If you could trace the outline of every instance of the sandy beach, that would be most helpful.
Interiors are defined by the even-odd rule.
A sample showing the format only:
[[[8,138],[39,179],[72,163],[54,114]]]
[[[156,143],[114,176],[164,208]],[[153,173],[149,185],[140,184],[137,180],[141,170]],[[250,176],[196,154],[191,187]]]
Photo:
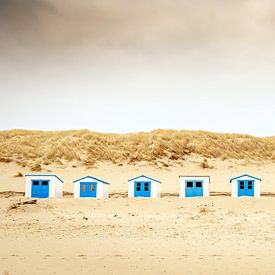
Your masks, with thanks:
[[[1,164],[0,183],[1,192],[0,201],[0,272],[6,274],[177,274],[274,274],[275,270],[274,258],[275,254],[275,187],[272,175],[274,164],[268,163],[261,165],[243,165],[237,162],[212,160],[213,169],[203,169],[194,161],[165,169],[144,164],[119,166],[103,162],[93,168],[75,167],[68,163],[66,167],[47,167],[52,173],[56,173],[65,180],[64,189],[67,193],[63,199],[43,199],[29,205],[18,205],[18,202],[29,201],[19,193],[24,191],[24,178],[14,178],[18,172],[28,173],[13,163]],[[72,179],[88,174],[104,178],[112,183],[109,200],[72,199]],[[162,198],[150,200],[146,199],[126,199],[127,179],[141,173],[147,174],[162,180]],[[263,177],[262,188],[264,196],[257,199],[248,198],[234,199],[229,196],[230,188],[229,178],[239,173],[256,171],[258,176]],[[211,175],[211,198],[178,199],[178,175],[191,173]],[[17,191],[9,193],[5,191]]]

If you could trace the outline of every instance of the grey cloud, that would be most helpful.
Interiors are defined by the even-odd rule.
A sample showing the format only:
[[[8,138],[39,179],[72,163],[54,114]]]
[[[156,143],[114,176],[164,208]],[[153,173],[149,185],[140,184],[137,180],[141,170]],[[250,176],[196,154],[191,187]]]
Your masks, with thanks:
[[[225,129],[225,120],[232,124],[226,131],[234,131],[243,127],[243,121],[239,121],[241,116],[258,133],[263,134],[260,129],[263,124],[266,132],[270,133],[272,124],[263,122],[274,116],[274,106],[275,22],[275,0],[96,0],[0,0],[0,117],[5,117],[1,123],[0,128],[36,128],[42,126],[49,129],[61,129],[65,124],[72,128],[98,124],[97,130],[111,131],[107,123],[112,116],[114,123],[114,131],[125,131],[163,127],[181,127],[200,128],[202,124],[209,129]],[[150,122],[145,116],[148,106],[158,107],[155,120]],[[45,123],[38,120],[34,105],[43,111]],[[183,106],[191,106],[189,125],[184,124],[187,112]],[[128,118],[129,111],[138,120],[134,122]],[[244,104],[249,110],[249,114],[243,111]],[[256,111],[259,105],[265,112]],[[65,116],[58,120],[60,111]],[[28,117],[23,114],[27,110]]]
[[[154,52],[159,51],[181,51],[186,49],[201,48],[222,44],[250,43],[261,44],[274,42],[275,16],[275,3],[271,0],[256,1],[250,0],[228,1],[209,0],[201,1],[196,0],[180,1],[157,0],[145,1],[108,0],[102,1],[93,0],[89,1],[57,0],[0,0],[0,31],[1,39],[0,46],[6,49],[15,48],[37,48],[51,50],[61,50],[74,46],[85,45],[100,49],[116,49],[128,51],[134,50]]]

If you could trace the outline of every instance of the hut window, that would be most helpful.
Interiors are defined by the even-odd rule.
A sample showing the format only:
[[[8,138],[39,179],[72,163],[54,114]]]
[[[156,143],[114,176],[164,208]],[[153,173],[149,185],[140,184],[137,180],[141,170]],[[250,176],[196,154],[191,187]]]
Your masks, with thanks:
[[[144,191],[148,191],[149,189],[149,183],[145,182],[147,183],[144,183]]]
[[[42,185],[45,186],[49,185],[48,184],[48,181],[42,181]]]
[[[202,182],[196,182],[196,186],[197,188],[201,188],[202,186]]]
[[[86,185],[84,184],[82,184],[82,191],[84,191],[85,193],[86,189]]]
[[[189,181],[188,183],[187,181],[187,187],[192,188],[193,186],[193,182]]]
[[[94,191],[94,184],[91,184],[90,187],[90,191]]]
[[[252,181],[248,181],[248,189],[250,189],[251,191],[252,187]]]
[[[240,189],[244,189],[244,182],[242,181],[240,181]]]
[[[33,185],[39,185],[39,181],[33,181]]]
[[[139,182],[137,182],[136,190],[139,191],[141,191],[141,183]]]

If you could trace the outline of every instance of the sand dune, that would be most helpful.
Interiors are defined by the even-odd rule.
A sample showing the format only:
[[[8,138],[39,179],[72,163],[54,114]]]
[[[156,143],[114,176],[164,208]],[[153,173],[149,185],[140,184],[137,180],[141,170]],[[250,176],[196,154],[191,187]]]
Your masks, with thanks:
[[[165,167],[174,166],[175,163],[184,161],[188,157],[199,156],[205,158],[228,160],[233,159],[238,160],[257,161],[274,161],[275,157],[275,137],[263,138],[240,134],[223,134],[199,131],[156,130],[148,133],[136,133],[120,135],[118,134],[105,134],[88,131],[66,131],[52,132],[32,131],[15,130],[0,132],[0,162],[6,163],[14,161],[23,167],[27,166],[32,168],[33,171],[40,171],[41,167],[53,164],[63,165],[67,161],[76,161],[78,166],[83,166],[93,167],[97,162],[108,161],[119,165],[138,163],[144,161],[149,164],[160,165]],[[208,163],[202,160],[202,165],[207,167]]]
[[[153,200],[114,198],[107,200],[77,200],[73,199],[49,200],[39,200],[37,204],[22,206],[15,208],[11,207],[15,202],[26,200],[20,196],[10,198],[0,198],[1,209],[0,230],[1,235],[0,266],[0,271],[12,274],[119,274],[181,274],[185,273],[194,274],[206,273],[211,274],[274,274],[275,206],[273,198],[262,198],[254,200],[243,198],[239,200],[226,197],[213,197],[205,199],[183,200],[173,197],[169,197]]]
[[[158,132],[127,135],[103,135],[84,131],[51,133],[39,132],[15,132],[1,132],[0,139],[1,149],[0,180],[0,274],[190,274],[275,274],[275,206],[274,202],[275,190],[274,178],[275,172],[273,138],[256,138],[248,136],[226,135],[198,132]],[[28,206],[21,203],[30,200],[24,197],[24,174],[28,173],[55,173],[64,180],[64,198],[39,200]],[[86,175],[96,176],[110,182],[110,198],[106,200],[84,200],[72,198],[73,180]],[[161,180],[162,198],[152,200],[127,198],[127,179],[144,174]],[[183,199],[178,198],[179,187],[178,176],[183,174],[211,176],[211,198]],[[261,189],[264,196],[257,199],[246,198],[234,199],[230,197],[231,186],[228,179],[243,173],[248,173],[262,178]],[[137,158],[131,161],[134,145],[137,149]],[[156,152],[155,159],[147,159],[152,152]],[[67,154],[72,154],[72,159],[68,159]]]

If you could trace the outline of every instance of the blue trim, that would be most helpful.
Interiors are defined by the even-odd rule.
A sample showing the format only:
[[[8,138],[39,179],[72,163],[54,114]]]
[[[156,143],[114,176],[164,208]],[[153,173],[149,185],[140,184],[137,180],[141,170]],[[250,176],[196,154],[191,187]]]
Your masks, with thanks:
[[[248,174],[243,174],[243,175],[233,178],[230,179],[230,183],[234,180],[236,180],[243,177],[247,177],[261,181],[261,179],[250,175]]]
[[[144,177],[148,179],[156,182],[161,183],[161,182],[157,180],[144,175],[141,175],[139,176],[128,180],[128,182],[135,180],[139,178]]]
[[[75,180],[72,182],[75,183],[81,181],[85,179],[92,179],[103,183],[106,184],[110,185],[110,183],[104,181],[94,177],[89,176],[85,176],[85,177]]]
[[[63,180],[56,175],[54,174],[26,174],[25,177],[26,177],[30,176],[28,177],[36,176],[51,177],[55,177],[60,181],[63,183],[64,183]]]

